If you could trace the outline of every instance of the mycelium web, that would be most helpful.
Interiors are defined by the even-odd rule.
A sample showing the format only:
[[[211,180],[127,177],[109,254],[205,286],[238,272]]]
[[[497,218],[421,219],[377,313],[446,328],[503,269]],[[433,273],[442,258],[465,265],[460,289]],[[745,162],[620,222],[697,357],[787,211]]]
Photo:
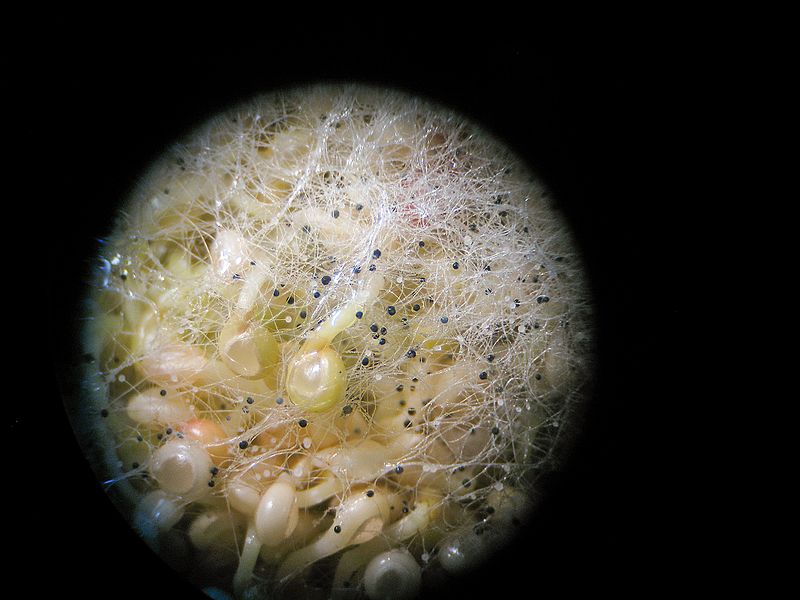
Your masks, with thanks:
[[[106,452],[98,458],[113,493],[150,546],[191,580],[224,596],[255,597],[279,589],[301,592],[320,588],[334,596],[414,597],[424,573],[437,569],[460,574],[492,554],[528,512],[538,479],[580,394],[587,374],[588,303],[577,253],[545,190],[514,156],[476,125],[446,109],[396,92],[352,86],[294,89],[255,99],[211,120],[158,161],[129,200],[103,248],[89,304],[85,344],[89,356],[83,419]]]

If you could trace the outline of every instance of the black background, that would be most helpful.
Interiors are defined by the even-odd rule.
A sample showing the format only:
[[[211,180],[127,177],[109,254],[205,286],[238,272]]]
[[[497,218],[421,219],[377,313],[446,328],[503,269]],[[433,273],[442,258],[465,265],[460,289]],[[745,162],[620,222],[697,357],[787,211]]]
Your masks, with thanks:
[[[8,416],[9,468],[16,469],[13,492],[6,494],[23,515],[12,555],[13,569],[37,587],[38,565],[46,563],[64,592],[125,597],[158,591],[156,598],[190,593],[190,589],[147,551],[105,499],[78,447],[61,408],[57,375],[65,366],[62,350],[76,319],[75,299],[97,238],[107,233],[116,204],[165,145],[226,105],[254,93],[286,85],[324,80],[388,84],[447,104],[485,125],[526,159],[556,194],[585,257],[597,311],[597,367],[595,385],[579,441],[547,501],[519,542],[474,576],[441,592],[441,598],[485,591],[501,597],[515,595],[520,584],[545,591],[571,592],[589,586],[597,592],[630,592],[666,589],[692,572],[691,539],[681,539],[679,489],[686,488],[684,456],[674,448],[682,433],[674,389],[675,337],[681,335],[682,303],[671,293],[670,279],[683,268],[670,245],[683,234],[677,216],[685,210],[675,194],[682,176],[674,135],[683,82],[678,63],[642,39],[596,44],[477,41],[465,33],[463,44],[404,49],[394,37],[354,46],[322,45],[311,51],[265,41],[263,47],[237,51],[204,44],[145,53],[104,43],[59,47],[46,58],[12,67],[16,93],[11,128],[20,140],[16,178],[25,192],[23,213],[13,226],[26,252],[16,274],[36,291],[33,298],[14,295],[44,328],[22,329],[20,370],[36,365],[32,386],[21,388]]]

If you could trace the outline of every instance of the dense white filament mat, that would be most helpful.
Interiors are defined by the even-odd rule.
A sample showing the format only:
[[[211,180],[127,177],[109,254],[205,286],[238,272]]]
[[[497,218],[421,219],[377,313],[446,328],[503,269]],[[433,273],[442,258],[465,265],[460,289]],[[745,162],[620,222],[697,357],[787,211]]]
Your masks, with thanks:
[[[428,575],[439,571],[457,577],[499,549],[530,511],[539,473],[545,470],[586,384],[590,356],[589,305],[579,255],[546,190],[510,151],[473,123],[444,108],[396,92],[353,86],[325,86],[289,90],[252,100],[214,118],[164,154],[125,203],[100,254],[86,309],[83,434],[104,450],[93,457],[112,496],[150,546],[190,580],[220,597],[255,598],[281,594],[412,598],[424,589]]]

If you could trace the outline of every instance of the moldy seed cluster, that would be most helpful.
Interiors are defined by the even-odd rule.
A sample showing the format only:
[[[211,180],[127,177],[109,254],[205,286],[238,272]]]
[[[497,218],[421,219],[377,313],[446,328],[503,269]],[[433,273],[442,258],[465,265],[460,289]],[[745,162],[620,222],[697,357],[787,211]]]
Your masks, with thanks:
[[[422,574],[439,569],[455,574],[486,558],[510,536],[529,509],[536,485],[581,394],[588,370],[589,308],[578,255],[545,190],[514,156],[474,124],[442,108],[397,93],[357,87],[313,87],[255,99],[209,121],[156,164],[127,203],[101,254],[87,313],[84,418],[106,451],[98,460],[116,500],[151,546],[164,555],[183,543],[185,559],[170,560],[190,579],[240,597],[327,590],[334,596],[356,592],[379,598],[391,578],[409,598],[418,592]]]

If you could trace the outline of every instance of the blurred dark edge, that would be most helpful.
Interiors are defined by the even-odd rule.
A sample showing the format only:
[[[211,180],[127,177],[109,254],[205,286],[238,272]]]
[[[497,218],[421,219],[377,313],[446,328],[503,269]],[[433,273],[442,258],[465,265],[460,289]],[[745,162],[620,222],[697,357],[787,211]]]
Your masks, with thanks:
[[[510,597],[524,581],[535,589],[568,591],[587,584],[599,591],[631,591],[641,582],[666,584],[690,567],[675,550],[673,504],[678,470],[666,468],[675,459],[661,444],[668,404],[674,402],[666,361],[670,358],[666,340],[677,333],[679,308],[664,290],[664,277],[680,266],[668,263],[665,235],[682,209],[662,171],[664,155],[672,150],[670,101],[675,64],[650,48],[607,45],[575,48],[573,40],[541,47],[521,42],[470,44],[458,49],[404,52],[366,45],[356,53],[327,48],[293,61],[265,48],[263,61],[202,46],[184,54],[173,49],[160,55],[104,54],[102,47],[56,52],[48,60],[19,67],[19,132],[28,142],[21,157],[28,197],[20,201],[31,212],[17,233],[31,251],[19,274],[35,280],[34,306],[18,291],[24,314],[33,314],[43,329],[24,330],[21,371],[36,367],[26,399],[12,404],[7,431],[15,460],[29,459],[10,498],[23,514],[15,570],[33,569],[45,547],[64,592],[102,594],[188,594],[190,588],[145,549],[108,502],[81,454],[63,411],[56,374],[67,364],[71,331],[78,313],[77,298],[98,237],[105,235],[118,202],[165,145],[229,104],[257,92],[320,80],[385,84],[429,97],[461,111],[487,126],[525,158],[554,192],[585,256],[597,309],[597,377],[580,439],[531,525],[522,531],[518,542],[479,572],[440,591],[437,597],[471,597],[481,590]]]

